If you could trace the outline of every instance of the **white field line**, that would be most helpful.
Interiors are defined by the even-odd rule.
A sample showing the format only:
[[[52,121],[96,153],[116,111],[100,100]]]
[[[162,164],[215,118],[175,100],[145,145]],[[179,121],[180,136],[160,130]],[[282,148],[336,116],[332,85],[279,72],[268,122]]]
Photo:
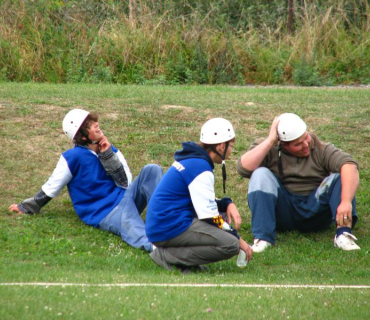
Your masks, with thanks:
[[[160,283],[124,283],[102,284],[79,283],[75,283],[31,282],[15,282],[11,283],[0,283],[0,286],[23,286],[46,287],[119,287],[123,288],[128,287],[177,287],[200,288],[206,288],[211,287],[220,288],[279,288],[288,289],[292,288],[303,289],[309,288],[318,289],[370,289],[370,285],[309,285],[289,284],[285,285],[263,284],[222,284],[196,283],[182,284]]]

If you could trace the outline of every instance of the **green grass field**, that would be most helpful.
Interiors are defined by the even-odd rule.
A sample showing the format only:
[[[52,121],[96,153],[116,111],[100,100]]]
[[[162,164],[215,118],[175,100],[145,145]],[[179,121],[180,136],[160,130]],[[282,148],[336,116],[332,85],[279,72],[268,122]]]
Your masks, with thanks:
[[[368,235],[370,228],[370,125],[370,88],[301,88],[279,87],[172,86],[64,85],[0,83],[0,135],[3,148],[0,164],[0,319],[251,319],[370,319],[370,287],[337,288],[338,285],[359,286],[370,286],[370,241]],[[129,247],[116,236],[83,225],[74,212],[66,190],[44,207],[41,214],[33,216],[11,214],[8,210],[9,205],[34,195],[51,174],[62,152],[71,147],[71,143],[61,130],[61,123],[66,112],[76,107],[99,112],[101,127],[112,143],[124,153],[135,176],[146,163],[158,163],[165,170],[172,164],[174,151],[181,147],[181,141],[198,141],[201,124],[210,118],[220,116],[229,119],[233,124],[237,134],[236,149],[227,164],[228,175],[227,194],[236,202],[243,219],[241,234],[249,243],[253,240],[250,230],[250,213],[246,201],[247,181],[237,176],[234,163],[255,138],[266,136],[274,116],[284,112],[295,112],[307,121],[309,130],[353,155],[359,161],[361,182],[357,195],[358,224],[354,231],[362,250],[355,252],[343,252],[333,247],[334,226],[325,232],[306,234],[293,233],[279,234],[276,247],[260,255],[256,254],[245,270],[236,267],[236,258],[210,265],[209,271],[199,274],[184,275],[167,271],[156,266],[145,252]],[[318,285],[310,288],[236,287],[241,284],[278,285]],[[215,169],[217,195],[222,196],[221,167]],[[140,287],[109,286],[129,283],[148,285]],[[192,284],[213,284],[217,287],[191,287]],[[19,285],[22,283],[52,283],[48,285]]]

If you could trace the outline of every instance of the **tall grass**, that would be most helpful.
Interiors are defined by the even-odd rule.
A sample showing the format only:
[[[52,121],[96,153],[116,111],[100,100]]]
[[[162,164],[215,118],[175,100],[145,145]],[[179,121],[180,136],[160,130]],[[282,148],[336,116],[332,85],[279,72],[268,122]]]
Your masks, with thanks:
[[[286,1],[280,0],[270,1],[230,0],[204,1],[200,2],[191,0],[157,2],[152,0],[108,1],[72,1],[50,0],[35,1],[3,0],[0,4],[0,81],[27,81],[63,83],[94,82],[129,84],[176,84],[181,83],[218,84],[277,84],[324,85],[370,83],[370,22],[368,0],[347,1],[333,0],[324,3],[318,0],[310,1],[300,0],[294,1],[294,27],[292,32],[288,31]]]

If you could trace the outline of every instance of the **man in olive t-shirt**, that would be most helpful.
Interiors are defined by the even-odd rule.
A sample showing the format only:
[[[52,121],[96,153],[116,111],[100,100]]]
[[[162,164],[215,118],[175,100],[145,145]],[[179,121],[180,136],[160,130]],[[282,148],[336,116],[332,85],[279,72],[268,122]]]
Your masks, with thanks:
[[[250,178],[248,192],[248,201],[252,214],[252,232],[254,236],[253,252],[261,252],[275,243],[276,231],[289,231],[296,230],[302,232],[318,231],[329,228],[334,220],[337,227],[333,245],[345,251],[361,249],[355,242],[356,238],[352,233],[352,229],[358,219],[355,206],[355,194],[359,184],[358,163],[348,154],[338,149],[332,144],[323,142],[315,135],[306,131],[307,127],[304,121],[297,115],[290,113],[286,113],[275,118],[272,124],[269,135],[266,139],[259,139],[255,141],[247,152],[238,160],[237,171],[242,177]]]

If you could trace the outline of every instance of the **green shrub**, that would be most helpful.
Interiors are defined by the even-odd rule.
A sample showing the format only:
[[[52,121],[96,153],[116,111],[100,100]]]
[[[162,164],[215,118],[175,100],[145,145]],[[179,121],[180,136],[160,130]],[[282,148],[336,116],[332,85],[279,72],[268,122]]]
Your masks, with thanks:
[[[325,2],[316,0],[308,2],[294,1],[294,27],[291,33],[287,30],[287,9],[285,0],[234,0],[200,1],[190,0],[157,2],[146,0],[136,1],[136,6],[130,11],[127,1],[112,0],[108,1],[45,0],[39,1],[3,0],[0,4],[0,61],[1,81],[67,82],[74,83],[84,82],[134,84],[184,84],[188,83],[207,84],[296,84],[310,86],[314,85],[369,82],[370,48],[370,22],[365,2],[358,0],[347,2],[336,0]]]
[[[293,80],[294,84],[298,85],[307,86],[318,86],[321,84],[320,81],[320,75],[317,67],[313,63],[309,63],[304,60],[300,60],[295,66],[293,74]]]

